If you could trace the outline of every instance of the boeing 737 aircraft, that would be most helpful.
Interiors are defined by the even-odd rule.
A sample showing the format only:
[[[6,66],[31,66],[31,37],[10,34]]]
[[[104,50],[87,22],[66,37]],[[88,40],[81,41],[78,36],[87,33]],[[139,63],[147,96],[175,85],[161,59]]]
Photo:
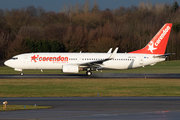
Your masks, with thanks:
[[[93,75],[91,71],[107,69],[128,69],[146,66],[147,65],[153,65],[157,63],[158,62],[164,61],[169,54],[165,54],[166,47],[172,26],[172,23],[166,23],[152,39],[144,48],[128,53],[117,53],[118,49],[117,47],[111,54],[112,48],[106,53],[52,53],[28,53],[17,55],[8,60],[4,63],[5,65],[15,69],[17,71],[21,71],[21,75],[23,75],[23,70],[30,69],[37,69],[41,70],[48,69],[58,69],[62,70],[63,73],[77,73],[82,70],[87,72],[85,73],[89,76]]]

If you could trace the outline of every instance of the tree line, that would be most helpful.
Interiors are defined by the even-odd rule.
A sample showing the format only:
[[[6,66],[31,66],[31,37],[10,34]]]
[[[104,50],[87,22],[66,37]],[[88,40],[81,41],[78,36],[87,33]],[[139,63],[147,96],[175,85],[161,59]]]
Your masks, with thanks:
[[[86,52],[107,52],[109,48],[119,47],[119,52],[128,52],[143,48],[153,37],[165,23],[173,23],[173,25],[166,51],[168,53],[176,53],[176,55],[170,56],[168,60],[180,60],[180,40],[180,11],[178,3],[175,0],[173,4],[153,4],[149,2],[140,2],[138,6],[132,6],[127,8],[122,6],[116,9],[111,10],[107,8],[106,10],[100,10],[99,6],[95,1],[91,8],[89,1],[85,1],[84,6],[77,3],[74,5],[64,5],[58,13],[51,11],[46,11],[41,7],[37,7],[31,6],[24,8],[18,9],[4,10],[0,9],[0,59],[3,60],[10,58],[15,55],[23,53],[32,52],[77,52],[81,51]]]

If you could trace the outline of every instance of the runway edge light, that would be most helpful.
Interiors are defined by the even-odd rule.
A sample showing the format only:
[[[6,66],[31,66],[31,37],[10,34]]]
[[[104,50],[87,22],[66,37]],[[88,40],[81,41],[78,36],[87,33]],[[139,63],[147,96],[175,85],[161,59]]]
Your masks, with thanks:
[[[3,104],[3,109],[6,109],[7,106],[5,106],[9,103],[6,101],[4,101]]]

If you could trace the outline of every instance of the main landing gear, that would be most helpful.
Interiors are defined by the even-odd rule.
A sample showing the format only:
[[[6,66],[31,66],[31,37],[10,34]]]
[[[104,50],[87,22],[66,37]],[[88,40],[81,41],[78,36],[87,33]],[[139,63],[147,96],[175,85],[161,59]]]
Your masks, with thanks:
[[[91,76],[92,74],[92,72],[91,71],[87,71],[86,74],[87,76]]]

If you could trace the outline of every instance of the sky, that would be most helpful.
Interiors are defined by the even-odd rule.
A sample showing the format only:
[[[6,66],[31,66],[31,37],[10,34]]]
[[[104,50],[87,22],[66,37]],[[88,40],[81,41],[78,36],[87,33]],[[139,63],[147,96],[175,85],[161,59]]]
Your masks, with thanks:
[[[38,7],[38,6],[42,7],[47,11],[53,11],[58,12],[62,9],[64,5],[70,5],[68,4],[74,5],[76,3],[83,5],[85,1],[86,0],[0,0],[0,9],[9,9],[9,10],[17,8],[18,9],[22,9],[20,8],[27,7],[33,5],[33,6]],[[101,10],[105,10],[107,8],[112,9],[116,9],[120,7],[121,6],[127,7],[131,7],[132,5],[137,6],[138,6],[141,1],[146,2],[150,2],[154,4],[158,3],[162,3],[173,4],[174,0],[96,0]],[[94,0],[89,0],[90,3],[92,7]],[[180,6],[180,0],[176,0],[178,3]]]

